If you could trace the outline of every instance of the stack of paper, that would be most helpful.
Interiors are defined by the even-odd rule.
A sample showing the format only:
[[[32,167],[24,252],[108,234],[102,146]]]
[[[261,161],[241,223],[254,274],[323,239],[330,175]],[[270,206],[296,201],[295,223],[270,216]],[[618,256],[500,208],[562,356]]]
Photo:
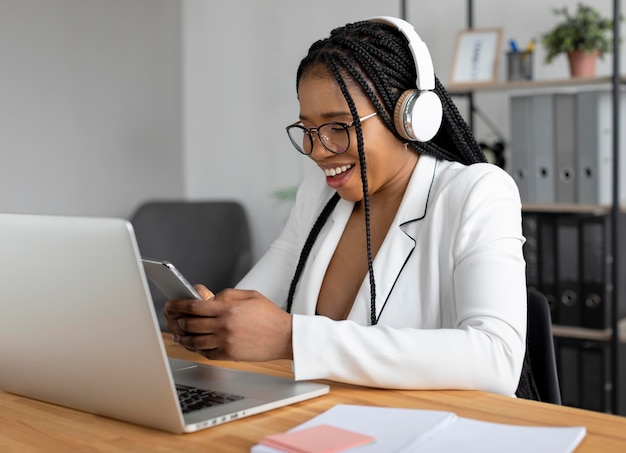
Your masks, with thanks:
[[[479,421],[460,417],[450,412],[351,405],[338,405],[289,431],[293,432],[323,425],[327,425],[374,438],[374,441],[353,448],[360,453],[373,453],[406,452],[435,453],[457,451],[487,453],[491,452],[524,453],[568,453],[574,451],[586,434],[586,427],[545,427],[509,425]],[[252,453],[278,453],[285,452],[316,453],[346,451],[346,448],[324,449],[317,446],[314,441],[308,444],[292,448],[278,448],[260,443],[251,448]]]

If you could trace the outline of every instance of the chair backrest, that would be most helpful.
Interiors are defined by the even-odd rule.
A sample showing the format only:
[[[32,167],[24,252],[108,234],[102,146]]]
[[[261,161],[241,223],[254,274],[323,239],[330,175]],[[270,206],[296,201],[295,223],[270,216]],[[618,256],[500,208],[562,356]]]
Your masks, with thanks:
[[[561,397],[556,362],[551,315],[548,300],[543,294],[533,289],[528,289],[527,342],[530,363],[534,381],[542,401],[561,405]]]
[[[251,241],[248,220],[242,204],[232,201],[150,201],[140,206],[131,218],[140,252],[143,256],[171,261],[192,284],[202,283],[215,293],[236,284],[250,268],[252,263]],[[151,284],[151,290],[161,329],[165,331],[165,320],[162,314],[165,298],[158,289]]]

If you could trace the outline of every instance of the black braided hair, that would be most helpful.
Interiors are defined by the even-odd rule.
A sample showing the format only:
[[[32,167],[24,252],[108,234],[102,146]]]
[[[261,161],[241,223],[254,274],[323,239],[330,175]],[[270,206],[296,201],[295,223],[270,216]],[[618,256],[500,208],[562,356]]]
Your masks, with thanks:
[[[359,116],[348,87],[357,89],[369,98],[388,129],[401,141],[406,142],[398,133],[393,123],[393,112],[399,97],[407,90],[416,89],[416,70],[413,57],[408,47],[406,37],[394,27],[381,23],[362,21],[334,29],[328,38],[316,42],[311,46],[307,55],[301,62],[297,70],[296,89],[306,72],[320,69],[328,71],[336,80],[346,100],[355,124],[363,193],[363,202],[365,215],[368,267],[371,301],[370,317],[372,326],[377,323],[375,281],[373,271],[370,237],[370,210],[363,137]],[[457,161],[467,165],[487,161],[477,143],[471,130],[440,81],[435,77],[435,92],[442,102],[443,112],[442,124],[437,134],[429,142],[408,142],[408,146],[416,151],[449,161]],[[296,272],[291,283],[286,310],[291,311],[296,286],[316,237],[336,204],[336,200],[323,208],[302,250]]]
[[[397,132],[393,123],[393,112],[398,99],[405,90],[416,89],[416,70],[413,58],[404,35],[394,27],[381,23],[363,21],[337,28],[332,31],[329,38],[315,42],[310,48],[308,54],[301,62],[298,68],[296,82],[297,88],[304,73],[315,68],[331,69],[327,61],[335,61],[340,70],[340,75],[334,74],[339,84],[345,83],[356,86],[370,99],[389,130],[400,140],[405,141]],[[443,118],[441,127],[433,139],[427,142],[409,142],[409,146],[422,153],[429,154],[442,159],[469,164],[487,161],[477,143],[471,130],[440,81],[435,77],[435,92],[441,100],[443,109]]]

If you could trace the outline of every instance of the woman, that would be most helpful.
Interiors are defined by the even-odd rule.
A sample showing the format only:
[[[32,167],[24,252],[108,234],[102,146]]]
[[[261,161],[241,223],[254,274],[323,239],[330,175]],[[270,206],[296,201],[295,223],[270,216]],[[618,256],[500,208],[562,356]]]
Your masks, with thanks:
[[[177,342],[211,359],[254,361],[291,358],[296,379],[329,379],[367,386],[413,389],[479,389],[513,396],[518,386],[525,355],[526,315],[525,265],[522,254],[521,205],[516,185],[504,171],[487,163],[469,129],[433,72],[426,48],[407,22],[386,18],[346,25],[333,31],[329,38],[314,43],[298,68],[297,79],[300,119],[286,129],[296,149],[314,161],[320,169],[302,181],[287,226],[265,255],[236,288],[215,295],[199,285],[204,301],[168,301],[165,312],[169,328]],[[393,121],[408,108],[399,98],[431,76],[434,91],[426,94],[426,114]]]

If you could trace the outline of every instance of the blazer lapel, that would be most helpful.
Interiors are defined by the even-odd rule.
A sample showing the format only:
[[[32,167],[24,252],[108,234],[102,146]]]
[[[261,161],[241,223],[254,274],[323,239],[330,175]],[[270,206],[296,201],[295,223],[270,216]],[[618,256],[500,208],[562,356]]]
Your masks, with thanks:
[[[377,319],[387,302],[397,280],[415,248],[418,223],[426,214],[429,196],[436,170],[436,158],[426,155],[421,155],[414,170],[391,228],[380,249],[373,263],[376,288],[376,301]],[[369,295],[369,284],[364,284],[361,290]]]

